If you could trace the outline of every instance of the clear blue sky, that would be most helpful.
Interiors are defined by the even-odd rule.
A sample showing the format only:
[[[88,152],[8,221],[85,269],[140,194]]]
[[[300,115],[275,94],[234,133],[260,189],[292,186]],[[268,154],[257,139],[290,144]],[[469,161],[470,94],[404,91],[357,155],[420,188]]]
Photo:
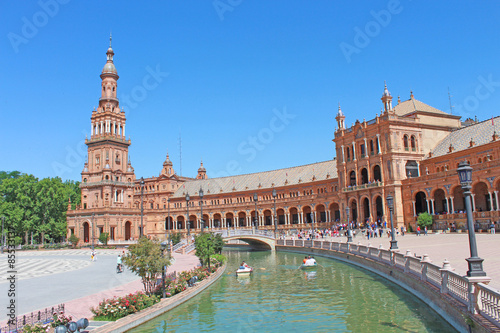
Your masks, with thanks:
[[[385,81],[394,98],[408,99],[412,89],[416,98],[449,113],[448,86],[451,92],[454,114],[483,120],[499,115],[500,95],[500,5],[495,1],[252,1],[246,0],[190,1],[86,1],[64,0],[12,1],[0,2],[0,89],[0,170],[18,170],[41,178],[58,176],[79,181],[87,147],[81,143],[89,132],[91,112],[100,97],[100,73],[105,63],[110,31],[113,35],[115,63],[119,76],[118,95],[127,115],[126,135],[131,137],[130,155],[137,177],[158,176],[168,149],[176,171],[180,173],[179,140],[182,136],[182,175],[195,177],[201,158],[210,177],[270,170],[328,160],[334,157],[335,118],[339,101],[350,125],[357,119],[372,119],[382,106],[380,99]],[[156,72],[157,82],[152,79],[150,72]]]

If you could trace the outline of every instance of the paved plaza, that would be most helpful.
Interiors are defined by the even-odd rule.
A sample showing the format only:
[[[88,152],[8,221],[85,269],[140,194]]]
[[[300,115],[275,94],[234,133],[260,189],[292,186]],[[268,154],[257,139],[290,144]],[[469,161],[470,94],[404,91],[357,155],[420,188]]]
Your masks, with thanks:
[[[404,237],[399,235],[396,238],[400,253],[405,254],[408,249],[413,254],[419,256],[427,254],[433,263],[441,267],[444,260],[448,260],[454,269],[458,274],[465,275],[468,269],[465,258],[470,257],[470,252],[468,234],[464,233],[436,234],[432,234],[417,236],[413,234],[406,233]],[[495,289],[500,290],[500,234],[493,235],[484,233],[480,233],[476,235],[478,253],[479,257],[484,259],[483,265],[483,269],[492,280],[489,285]],[[353,237],[353,242],[379,247],[381,244],[384,249],[390,249],[390,240],[387,236],[372,238],[369,240],[360,235]],[[335,237],[330,240],[342,242],[346,242],[346,237]]]
[[[66,307],[66,313],[77,319],[83,317],[91,317],[90,307],[95,306],[105,298],[124,295],[144,289],[140,279],[128,269],[118,275],[116,271],[116,257],[124,250],[97,250],[97,261],[90,261],[90,250],[53,250],[49,251],[22,251],[16,252],[16,261],[15,265],[17,282],[15,299],[17,314],[20,315],[65,303]],[[7,253],[0,254],[0,296],[0,308],[6,309],[10,298],[6,296],[10,285],[7,280]],[[174,264],[168,268],[168,272],[190,270],[198,264],[198,258],[193,255],[184,255],[175,253],[174,258]],[[0,323],[4,324],[7,319],[7,310],[0,312]]]

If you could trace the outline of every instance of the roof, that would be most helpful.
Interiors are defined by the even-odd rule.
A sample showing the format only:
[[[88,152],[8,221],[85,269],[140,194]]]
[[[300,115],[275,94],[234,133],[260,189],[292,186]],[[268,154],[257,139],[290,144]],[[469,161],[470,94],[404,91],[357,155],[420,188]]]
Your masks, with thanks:
[[[418,111],[428,112],[437,114],[442,115],[449,115],[449,114],[413,98],[411,98],[405,101],[404,101],[393,107],[393,109],[397,115],[402,116]]]
[[[187,181],[174,193],[173,198],[185,196],[186,192],[192,195],[197,195],[201,186],[205,195],[211,194],[228,193],[244,191],[254,191],[267,188],[286,186],[297,184],[311,183],[318,180],[323,180],[337,177],[337,167],[335,159],[330,161],[321,162],[300,166],[256,173],[216,178]]]
[[[453,147],[453,152],[464,150],[470,147],[470,140],[474,141],[475,146],[487,144],[492,141],[494,131],[496,131],[497,136],[500,132],[500,116],[479,123],[458,129],[452,132],[441,141],[437,145],[432,151],[432,157],[441,156],[447,154],[451,143]]]

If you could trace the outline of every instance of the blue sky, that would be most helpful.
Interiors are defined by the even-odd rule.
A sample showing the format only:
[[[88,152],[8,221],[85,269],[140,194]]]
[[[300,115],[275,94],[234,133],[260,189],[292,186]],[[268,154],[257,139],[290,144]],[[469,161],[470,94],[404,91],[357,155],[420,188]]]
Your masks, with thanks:
[[[100,73],[105,63],[110,31],[113,35],[116,67],[119,75],[118,95],[127,115],[126,135],[131,137],[130,155],[137,177],[158,176],[168,150],[178,174],[181,168],[179,138],[182,137],[182,176],[195,176],[202,158],[210,177],[263,171],[324,161],[334,157],[335,116],[340,102],[348,125],[364,118],[371,119],[380,111],[384,80],[394,98],[408,99],[412,89],[416,98],[449,113],[448,87],[451,93],[454,114],[483,120],[499,115],[500,95],[500,5],[496,2],[446,1],[255,1],[241,0],[189,1],[105,1],[42,0],[38,1],[1,1],[0,6],[0,78],[0,157],[0,170],[18,170],[41,178],[59,176],[64,179],[80,180],[86,151],[83,141],[90,130],[90,115],[100,96]]]

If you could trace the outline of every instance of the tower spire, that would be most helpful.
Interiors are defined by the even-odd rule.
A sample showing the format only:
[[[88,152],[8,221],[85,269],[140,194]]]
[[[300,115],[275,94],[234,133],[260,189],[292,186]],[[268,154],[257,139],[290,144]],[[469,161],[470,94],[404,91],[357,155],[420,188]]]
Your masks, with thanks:
[[[386,82],[384,80],[384,90],[383,95],[381,99],[384,105],[384,111],[386,112],[390,110],[392,110],[392,97],[390,93],[387,88]]]
[[[110,31],[110,43],[109,48],[112,48],[112,34]]]

